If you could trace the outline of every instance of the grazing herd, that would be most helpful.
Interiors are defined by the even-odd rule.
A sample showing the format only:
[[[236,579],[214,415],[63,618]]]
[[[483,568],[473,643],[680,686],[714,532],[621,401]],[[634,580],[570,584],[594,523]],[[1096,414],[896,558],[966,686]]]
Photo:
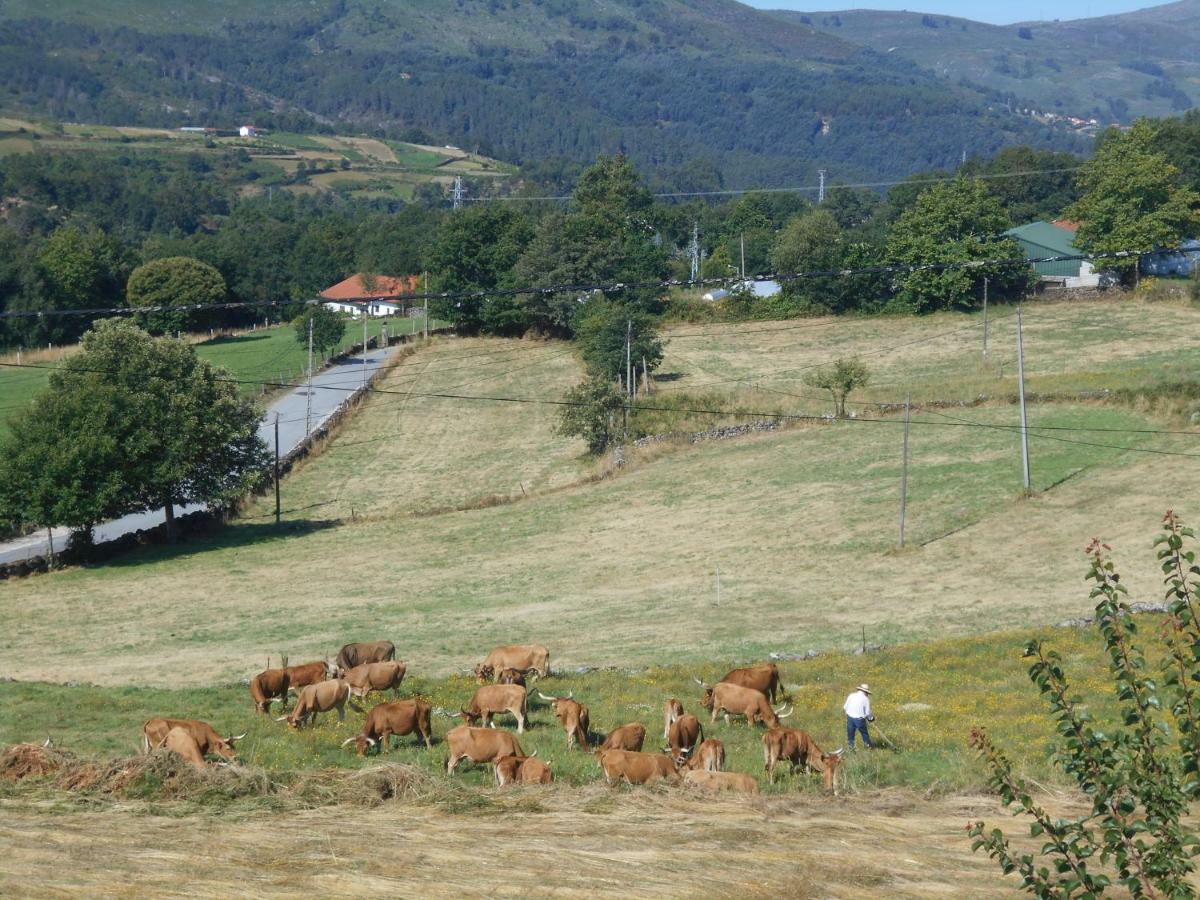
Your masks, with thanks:
[[[463,719],[463,724],[447,730],[445,770],[451,774],[462,761],[493,766],[496,785],[552,783],[554,775],[547,763],[522,749],[516,734],[496,728],[495,717],[503,715],[515,719],[517,735],[525,732],[528,722],[527,678],[549,676],[549,651],[540,645],[498,647],[473,670],[480,686],[457,714],[433,707],[421,698],[387,701],[370,708],[360,733],[341,742],[343,747],[353,744],[360,757],[371,751],[390,752],[392,739],[415,734],[428,750],[433,746],[432,716]],[[646,727],[636,721],[613,728],[593,749],[589,708],[572,696],[550,696],[538,690],[564,731],[567,748],[591,751],[607,783],[645,784],[657,781],[682,782],[705,790],[759,793],[758,782],[748,774],[725,771],[725,748],[720,740],[705,737],[702,721],[674,697],[664,701],[663,752],[645,752]],[[294,730],[313,724],[318,714],[333,712],[344,722],[345,706],[374,692],[392,691],[395,699],[407,670],[390,641],[345,644],[334,660],[265,669],[250,680],[249,690],[256,712],[266,715],[275,701],[285,705],[291,693],[297,697],[291,712],[277,718]],[[808,770],[823,773],[825,789],[835,793],[842,752],[824,753],[806,732],[780,725],[794,710],[772,704],[785,693],[775,664],[734,669],[712,686],[694,678],[703,690],[701,706],[710,713],[710,725],[722,714],[727,726],[731,716],[742,716],[750,728],[760,723],[768,728],[762,738],[765,771],[773,784],[776,767],[786,761],[791,771]],[[236,756],[235,743],[246,735],[223,737],[204,721],[155,717],[143,725],[143,752],[163,747],[172,751],[197,768],[206,768],[205,756],[217,756],[225,766]]]

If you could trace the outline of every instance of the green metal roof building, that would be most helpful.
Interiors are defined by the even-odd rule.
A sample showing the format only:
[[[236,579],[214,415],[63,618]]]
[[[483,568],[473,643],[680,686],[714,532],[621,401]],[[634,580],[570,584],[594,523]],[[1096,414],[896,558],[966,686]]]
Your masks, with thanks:
[[[1075,233],[1048,222],[1035,222],[1005,231],[1006,236],[1014,238],[1021,246],[1027,258],[1032,259],[1051,256],[1075,255],[1081,252],[1074,245]],[[1084,261],[1079,260],[1038,263],[1033,267],[1039,276],[1076,278],[1080,276]]]

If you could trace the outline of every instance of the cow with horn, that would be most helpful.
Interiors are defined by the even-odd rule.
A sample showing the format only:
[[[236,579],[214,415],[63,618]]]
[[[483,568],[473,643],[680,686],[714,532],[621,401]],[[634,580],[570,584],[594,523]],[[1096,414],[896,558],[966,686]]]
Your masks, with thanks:
[[[589,747],[590,716],[588,708],[583,704],[573,699],[573,691],[565,697],[550,697],[538,691],[539,697],[552,705],[554,714],[566,731],[568,748],[578,746],[585,749]]]
[[[789,717],[795,710],[783,711],[788,705],[784,704],[777,709],[772,707],[765,694],[756,690],[729,683],[719,683],[715,685],[707,685],[699,679],[693,678],[704,690],[702,706],[711,712],[710,722],[715,722],[717,715],[723,712],[726,725],[730,724],[730,714],[745,716],[748,726],[760,722],[771,728],[778,727],[781,719]]]

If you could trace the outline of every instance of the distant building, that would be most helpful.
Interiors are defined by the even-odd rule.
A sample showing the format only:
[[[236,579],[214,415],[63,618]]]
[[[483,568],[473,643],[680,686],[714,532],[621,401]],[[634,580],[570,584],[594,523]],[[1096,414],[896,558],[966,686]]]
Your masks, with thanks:
[[[1081,253],[1075,245],[1075,231],[1079,226],[1075,223],[1065,223],[1035,222],[1004,232],[1019,243],[1027,259],[1034,260],[1050,257],[1077,256]],[[1083,259],[1035,262],[1033,268],[1042,281],[1067,287],[1093,287],[1099,285],[1100,279],[1091,262]]]
[[[241,125],[238,130],[239,137],[257,137],[260,133],[260,129],[252,125]]]
[[[417,293],[419,285],[419,277],[415,275],[396,277],[358,273],[328,288],[320,293],[325,306],[357,317],[403,315],[411,304],[403,297]]]

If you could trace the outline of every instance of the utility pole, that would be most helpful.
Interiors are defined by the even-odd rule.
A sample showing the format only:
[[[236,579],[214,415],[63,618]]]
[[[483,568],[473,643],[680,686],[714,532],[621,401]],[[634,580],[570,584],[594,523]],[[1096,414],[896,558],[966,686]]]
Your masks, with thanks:
[[[456,210],[461,208],[466,192],[461,175],[457,175],[454,180],[452,192],[452,207]]]
[[[698,223],[694,222],[692,232],[691,239],[688,246],[688,250],[690,261],[690,282],[695,283],[700,275],[700,251],[698,237]]]
[[[424,303],[424,338],[427,340],[429,336],[429,319],[428,296],[429,292],[428,283],[428,273],[426,269],[424,273],[424,292],[425,296],[423,301]]]
[[[819,179],[818,205],[823,204],[825,200],[825,186],[827,170],[822,169],[818,171]]]
[[[280,525],[281,519],[280,490],[280,461],[279,438],[279,413],[276,412],[274,424],[274,479],[275,501],[275,521],[277,526]]]
[[[306,439],[311,431],[312,370],[313,348],[313,317],[310,315],[308,322],[308,346],[307,369],[306,404]]]
[[[983,306],[983,360],[985,364],[987,360],[988,328],[988,278],[984,277]]]
[[[363,322],[363,347],[362,370],[362,385],[365,389],[367,381],[367,356],[368,334],[368,318],[364,309]]]
[[[904,548],[904,540],[906,509],[908,459],[909,430],[910,416],[910,398],[906,397],[903,435],[901,481],[899,516],[899,529],[898,546]]]
[[[1027,420],[1025,390],[1025,385],[1023,371],[1023,352],[1021,306],[1018,304],[1016,317],[1017,333],[1018,376],[1021,423],[1021,434],[1024,490],[1028,492],[1031,486],[1029,457],[1027,433]]]
[[[744,284],[746,276],[745,261],[744,232],[742,232],[740,236],[740,255],[741,277]]]
[[[627,393],[632,397],[632,373],[631,350],[631,320],[627,318],[626,362],[626,383]]]

